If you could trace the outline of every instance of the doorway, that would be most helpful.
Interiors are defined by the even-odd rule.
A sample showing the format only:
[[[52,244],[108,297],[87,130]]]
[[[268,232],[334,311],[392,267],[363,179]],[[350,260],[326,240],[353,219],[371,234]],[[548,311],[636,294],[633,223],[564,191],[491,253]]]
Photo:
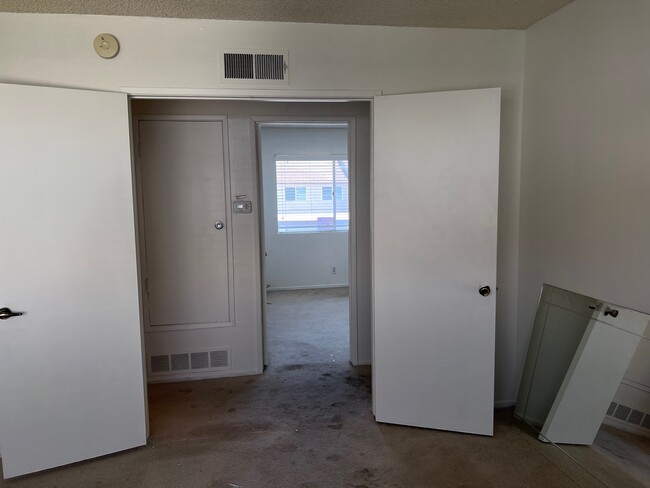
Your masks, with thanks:
[[[292,122],[296,130],[336,132],[344,141],[338,148],[316,151],[306,157],[307,151],[298,149],[274,152],[274,156],[286,156],[279,166],[286,173],[299,160],[329,168],[330,180],[310,189],[330,211],[330,215],[318,214],[312,224],[340,242],[344,251],[332,262],[327,255],[326,280],[321,286],[333,287],[333,294],[349,293],[350,301],[342,333],[346,342],[345,360],[357,365],[370,364],[370,107],[368,102],[329,103],[210,100],[132,99],[133,135],[136,148],[136,170],[144,330],[148,383],[156,383],[259,374],[265,365],[266,275],[263,252],[267,233],[261,227],[263,217],[261,168],[258,159],[258,131],[263,124],[274,132]],[[218,292],[217,308],[221,311],[227,306],[226,320],[200,318],[196,320],[152,321],[153,292],[157,290],[150,276],[157,257],[155,246],[168,253],[157,260],[170,268],[165,276],[175,287],[158,301],[178,315],[177,307],[192,307],[197,297],[183,280],[193,280],[192,269],[207,271],[195,258],[200,254],[204,262],[216,259],[213,254],[195,253],[196,235],[208,240],[198,250],[213,249],[210,239],[226,240],[217,268],[227,269],[233,277],[223,286],[209,289],[206,302]],[[145,139],[152,126],[168,128],[172,124],[183,128],[193,124],[205,128],[203,140],[215,153],[207,156],[198,149],[201,140],[184,141],[178,148],[148,150]],[[282,194],[285,202],[305,202],[307,187],[295,187]],[[198,176],[188,169],[196,151],[208,160]],[[184,248],[178,244],[180,229],[190,221],[201,222],[182,235],[193,233],[194,237],[186,239]],[[177,215],[178,225],[170,220],[174,214],[169,205],[186,208],[185,216]],[[146,196],[153,181],[163,184],[154,197]],[[286,232],[281,237],[309,238],[310,232],[296,233]],[[146,226],[153,220],[160,232],[152,234]],[[331,246],[311,252],[312,256],[326,254]],[[182,185],[189,185],[184,197],[176,195]],[[200,198],[212,202],[211,211],[203,212],[206,206]],[[176,166],[163,160],[172,156],[180,161]],[[180,250],[185,261],[177,264],[175,254]],[[273,279],[278,288],[292,288]],[[168,135],[161,137],[168,143],[173,139]],[[187,300],[175,300],[187,292]],[[275,198],[277,220],[277,194]]]
[[[354,193],[350,180],[354,159],[350,157],[350,147],[354,147],[354,120],[340,121],[256,121],[258,173],[260,177],[261,236],[265,349],[265,364],[275,366],[351,359],[349,335],[356,333],[356,324],[351,323],[350,307],[349,276],[354,273],[353,264],[349,258],[351,209]]]
[[[212,407],[199,408],[202,399],[231,401],[218,392],[225,378],[262,374],[266,361],[267,319],[275,316],[284,326],[270,343],[280,346],[269,356],[281,376],[304,366],[306,375],[317,381],[336,360],[345,371],[350,360],[359,362],[361,348],[369,363],[370,337],[370,302],[369,251],[356,252],[357,246],[369,246],[369,203],[361,202],[362,215],[357,216],[356,172],[361,171],[363,199],[369,199],[370,128],[368,103],[328,103],[201,100],[132,100],[132,104],[142,297],[151,436],[153,440],[172,439],[181,432],[188,436],[216,414]],[[327,267],[324,282],[282,282],[268,274],[263,251],[270,249],[274,257],[287,248],[287,238],[312,239],[303,253],[309,258],[323,257]],[[261,154],[266,140],[259,137],[265,131],[299,133],[304,147],[271,148],[275,195],[265,187]],[[270,206],[262,203],[264,197],[272,198],[275,232],[284,241],[273,248],[263,224]],[[308,172],[312,182],[293,184],[287,179],[306,166],[317,171]],[[326,145],[317,151],[307,135],[324,134],[339,145]],[[316,201],[321,206],[306,217],[296,212],[296,204]],[[333,253],[331,243],[315,247],[314,235],[337,239],[340,252]],[[236,380],[244,395],[257,395],[254,384]],[[281,199],[284,206],[278,214],[278,173],[283,175]],[[313,270],[293,266],[290,271],[314,276]],[[355,226],[361,226],[365,235],[359,243]],[[362,255],[362,269],[356,269],[357,254]],[[216,275],[219,286],[209,286]],[[195,380],[214,379],[199,385]],[[266,284],[272,285],[268,298]],[[295,248],[288,256],[297,256]]]

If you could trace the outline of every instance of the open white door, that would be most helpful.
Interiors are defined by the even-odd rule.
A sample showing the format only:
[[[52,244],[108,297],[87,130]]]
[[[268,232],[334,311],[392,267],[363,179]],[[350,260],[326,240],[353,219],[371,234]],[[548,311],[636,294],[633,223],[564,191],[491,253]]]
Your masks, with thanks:
[[[25,314],[0,321],[0,446],[5,479],[146,444],[146,407],[137,272],[128,101],[124,94],[0,84],[0,134],[2,187],[0,205],[3,230],[0,242],[0,306]]]
[[[373,304],[374,320],[373,343],[373,405],[376,421],[487,435],[493,435],[497,213],[500,114],[500,89],[475,90],[376,97],[374,106],[373,249]]]

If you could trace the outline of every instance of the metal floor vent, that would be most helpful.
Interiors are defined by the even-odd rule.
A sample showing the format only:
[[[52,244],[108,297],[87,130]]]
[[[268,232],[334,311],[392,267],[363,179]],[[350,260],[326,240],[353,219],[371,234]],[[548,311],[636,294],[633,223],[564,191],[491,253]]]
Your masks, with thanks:
[[[155,375],[184,372],[203,371],[230,369],[230,352],[228,348],[219,350],[169,354],[161,355],[151,355],[149,358],[149,374]]]
[[[650,429],[650,413],[642,412],[633,408],[612,402],[611,403],[606,414],[609,417],[629,423],[646,429]]]
[[[265,84],[269,83],[278,84],[286,84],[288,81],[287,73],[288,69],[287,58],[287,51],[271,52],[272,51],[259,52],[255,50],[233,50],[228,52],[223,52],[223,62],[222,79],[227,82],[248,82],[261,81]]]

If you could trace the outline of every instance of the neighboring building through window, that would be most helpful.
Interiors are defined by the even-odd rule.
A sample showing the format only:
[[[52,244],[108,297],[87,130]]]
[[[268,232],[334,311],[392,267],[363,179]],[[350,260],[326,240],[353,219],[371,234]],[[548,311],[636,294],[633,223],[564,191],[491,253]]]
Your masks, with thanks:
[[[320,158],[311,160],[303,157],[285,157],[276,159],[277,209],[278,233],[303,233],[349,231],[349,172],[348,161],[343,158]]]
[[[343,197],[343,187],[337,184],[336,189],[334,194],[331,186],[322,186],[322,200],[331,200],[335,196],[338,201],[342,201]]]
[[[284,193],[285,193],[284,197],[286,201],[306,201],[306,187],[284,187]]]

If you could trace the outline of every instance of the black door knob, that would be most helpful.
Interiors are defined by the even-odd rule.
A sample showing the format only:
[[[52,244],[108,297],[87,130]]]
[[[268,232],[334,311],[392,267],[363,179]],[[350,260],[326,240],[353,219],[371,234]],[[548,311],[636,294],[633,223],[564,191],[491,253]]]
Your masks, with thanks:
[[[490,286],[484,285],[480,287],[478,291],[481,296],[486,297],[490,295],[491,291],[491,290]]]
[[[0,308],[0,320],[4,320],[9,319],[9,318],[23,315],[23,312],[13,312],[10,308],[4,307],[5,308]]]

